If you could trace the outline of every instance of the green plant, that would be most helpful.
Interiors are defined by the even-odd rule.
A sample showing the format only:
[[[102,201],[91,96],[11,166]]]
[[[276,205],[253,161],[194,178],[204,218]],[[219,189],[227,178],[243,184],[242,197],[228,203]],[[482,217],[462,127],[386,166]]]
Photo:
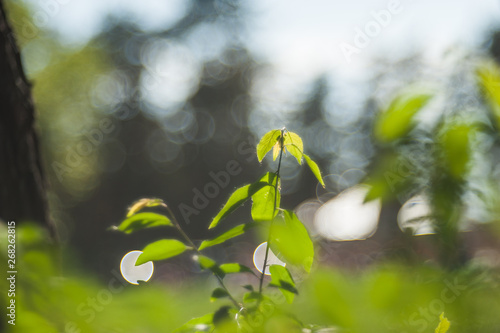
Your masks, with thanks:
[[[126,233],[130,233],[141,229],[162,226],[170,226],[177,229],[184,241],[173,239],[165,239],[154,242],[146,246],[137,260],[136,266],[147,262],[167,259],[188,251],[194,252],[194,258],[203,270],[212,271],[220,286],[212,291],[211,300],[227,299],[230,303],[221,307],[216,312],[189,321],[176,332],[219,332],[276,331],[279,327],[287,332],[294,331],[301,331],[303,325],[291,315],[278,311],[272,300],[264,292],[264,284],[266,272],[270,272],[271,280],[268,286],[280,290],[287,302],[292,303],[298,291],[291,273],[287,267],[267,264],[270,250],[280,259],[298,272],[306,274],[310,272],[314,256],[313,244],[304,225],[300,222],[294,212],[280,208],[281,196],[281,182],[280,171],[283,154],[289,152],[301,165],[303,159],[321,184],[325,186],[318,166],[310,157],[303,153],[303,143],[300,136],[283,128],[270,131],[264,135],[257,146],[256,152],[260,162],[272,149],[273,161],[279,160],[276,172],[267,172],[256,182],[236,189],[210,224],[209,229],[217,227],[221,221],[248,200],[252,199],[251,215],[253,222],[239,225],[213,239],[202,241],[198,247],[184,231],[169,206],[159,199],[142,199],[133,204],[128,211],[127,218],[115,229]],[[238,263],[227,263],[219,264],[202,251],[243,234],[254,227],[261,227],[263,237],[267,242],[262,272],[259,277],[250,268]],[[245,285],[246,292],[239,301],[223,282],[226,275],[235,273],[254,274],[257,278],[256,286]],[[166,210],[167,216],[151,212],[141,212],[145,207],[158,207]]]

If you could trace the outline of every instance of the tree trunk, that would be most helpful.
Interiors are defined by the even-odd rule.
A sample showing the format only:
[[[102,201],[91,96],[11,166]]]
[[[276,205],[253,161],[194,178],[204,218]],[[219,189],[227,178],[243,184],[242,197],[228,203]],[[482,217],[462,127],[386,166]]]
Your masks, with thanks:
[[[53,225],[49,219],[46,195],[46,185],[40,155],[38,137],[35,128],[35,115],[30,86],[23,71],[19,51],[11,28],[8,24],[2,0],[0,0],[0,218],[5,222],[13,220],[17,223],[27,221],[31,221],[42,224],[50,230],[52,236],[55,236]]]

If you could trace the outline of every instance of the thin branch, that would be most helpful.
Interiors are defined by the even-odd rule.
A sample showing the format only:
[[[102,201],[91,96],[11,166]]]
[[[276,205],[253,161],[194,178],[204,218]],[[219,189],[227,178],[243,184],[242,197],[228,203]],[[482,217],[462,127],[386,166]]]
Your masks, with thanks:
[[[170,208],[166,204],[162,204],[162,207],[166,208],[171,218],[174,225],[183,237],[189,244],[198,254],[203,255],[199,250],[198,248],[190,238],[182,229],[178,221],[173,213]],[[237,309],[241,309],[242,305],[236,301],[236,300],[231,294],[223,282],[222,278],[218,275],[212,272],[215,277],[217,278],[220,285],[227,293],[229,298]]]
[[[263,283],[266,270],[269,251],[270,246],[269,246],[271,239],[271,230],[274,218],[275,213],[277,208],[277,203],[278,187],[280,176],[280,170],[282,157],[283,153],[284,144],[284,137],[283,137],[285,129],[284,128],[281,130],[280,145],[280,152],[278,166],[276,173],[275,193],[274,204],[273,215],[273,219],[271,219],[265,253],[264,262],[259,284],[259,294],[262,294]]]

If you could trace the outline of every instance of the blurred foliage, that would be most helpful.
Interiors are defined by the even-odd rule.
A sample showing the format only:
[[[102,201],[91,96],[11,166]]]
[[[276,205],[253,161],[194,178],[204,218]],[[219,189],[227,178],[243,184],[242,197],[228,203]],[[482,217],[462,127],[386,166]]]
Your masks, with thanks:
[[[499,270],[488,270],[476,265],[471,265],[459,271],[447,272],[432,266],[410,266],[388,263],[368,270],[361,274],[329,268],[318,268],[306,279],[299,282],[300,292],[293,305],[288,305],[283,297],[269,290],[271,302],[263,312],[263,318],[254,318],[258,323],[264,319],[267,323],[262,332],[295,332],[290,327],[296,319],[316,332],[431,332],[440,322],[439,316],[444,311],[451,324],[450,332],[471,332],[494,333],[500,326],[500,289]],[[17,323],[13,332],[159,332],[172,331],[195,316],[216,308],[207,301],[209,287],[197,282],[179,289],[174,285],[150,283],[134,286],[127,284],[117,274],[105,283],[96,281],[82,272],[67,272],[62,277],[58,268],[57,249],[47,243],[45,232],[32,225],[25,225],[16,229],[18,272],[16,286]],[[6,227],[1,226],[1,247],[6,248]],[[282,314],[290,311],[298,315],[297,319],[288,318]],[[320,330],[324,326],[336,326],[335,331]],[[5,278],[0,284],[0,288],[8,290]],[[192,327],[211,320],[192,322]],[[2,303],[6,305],[7,297],[2,292]],[[184,332],[195,332],[185,327]],[[7,260],[4,253],[1,260]],[[236,332],[231,328],[226,332]]]
[[[73,333],[80,332],[153,332],[172,331],[190,318],[195,313],[208,310],[211,306],[206,302],[199,302],[199,294],[204,295],[204,286],[196,283],[184,290],[178,290],[154,284],[135,286],[125,283],[118,270],[118,262],[111,278],[105,283],[97,281],[89,275],[82,271],[65,272],[64,277],[60,271],[61,258],[56,247],[47,243],[47,235],[35,225],[27,224],[16,228],[16,260],[18,273],[16,283],[16,325],[12,327],[4,322],[4,329],[9,328],[8,332],[38,332],[42,333],[57,332]],[[7,229],[2,223],[0,240],[2,248],[6,248]],[[8,290],[7,279],[2,279],[0,286],[3,290]],[[5,305],[8,301],[6,293],[2,293],[2,304]],[[6,263],[7,259],[3,251],[1,260]]]

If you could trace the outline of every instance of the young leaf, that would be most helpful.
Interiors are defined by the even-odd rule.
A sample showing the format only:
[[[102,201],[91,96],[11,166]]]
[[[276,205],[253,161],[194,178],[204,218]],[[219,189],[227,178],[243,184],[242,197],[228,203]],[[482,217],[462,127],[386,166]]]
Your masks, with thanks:
[[[299,164],[303,163],[302,162],[303,148],[303,142],[299,135],[295,133],[287,131],[284,135],[284,145],[290,154],[296,158]]]
[[[444,311],[440,316],[440,322],[435,330],[435,333],[446,333],[448,330],[450,326],[450,324],[449,320],[445,317],[444,316]]]
[[[489,104],[492,116],[496,124],[497,128],[500,128],[500,68],[493,62],[483,64],[478,68],[476,73],[483,95],[485,95],[487,103]]]
[[[282,293],[285,297],[288,303],[292,303],[294,298],[294,294],[298,294],[297,288],[296,290],[295,284],[291,275],[287,268],[283,266],[279,265],[271,265],[269,268],[272,280],[269,286],[274,286],[279,288]]]
[[[228,292],[224,289],[220,288],[215,288],[217,289],[214,289],[210,298],[210,301],[213,302],[218,299],[222,298],[227,297],[229,296]]]
[[[216,227],[220,221],[222,219],[231,213],[240,206],[255,193],[262,188],[268,184],[264,182],[258,182],[256,183],[247,185],[237,189],[230,197],[219,213],[217,215],[210,224],[209,229]]]
[[[301,265],[308,273],[310,270],[312,265],[314,254],[313,244],[304,225],[302,224],[294,213],[290,211],[283,211],[274,219],[270,230],[271,240],[270,247],[277,257],[286,262],[295,265]]]
[[[278,144],[281,137],[281,130],[272,130],[264,135],[257,146],[257,154],[259,162],[263,162],[262,161],[265,156],[273,147],[278,141]]]
[[[275,161],[279,155],[281,150],[280,145],[280,144],[278,141],[273,147],[273,161]]]
[[[135,214],[140,210],[146,207],[153,207],[163,205],[161,206],[166,206],[164,202],[160,199],[143,198],[133,203],[131,207],[129,207],[127,215],[127,217],[129,217]]]
[[[155,261],[167,259],[178,255],[184,252],[187,248],[185,244],[177,240],[173,239],[164,239],[152,243],[146,246],[142,251],[143,252],[138,258],[136,262],[136,266],[143,264],[149,261]]]
[[[325,188],[325,184],[322,178],[320,170],[318,166],[308,155],[304,154],[303,155],[304,159],[305,159],[307,164],[315,176],[323,187],[324,188]]]
[[[280,203],[280,194],[279,190],[276,194],[275,186],[269,185],[260,190],[252,196],[253,202],[251,210],[252,219],[257,222],[269,221],[273,219],[276,214],[275,207],[279,207]]]
[[[255,305],[257,304],[259,300],[263,299],[263,295],[260,293],[252,290],[249,292],[244,294],[243,297],[243,302],[248,305],[250,306]]]
[[[276,174],[267,172],[258,182],[264,182],[268,184],[268,185],[262,188],[255,193],[252,197],[253,204],[251,210],[252,219],[257,222],[268,221],[272,220],[276,214],[275,207],[279,207],[280,203],[280,192],[276,193],[275,186],[278,178]],[[275,203],[275,198],[276,200],[276,206]]]
[[[204,249],[224,242],[230,239],[238,236],[243,234],[248,230],[252,228],[257,225],[254,223],[249,223],[245,224],[239,225],[233,228],[219,236],[211,240],[206,240],[201,243],[199,247],[200,251]]]
[[[443,161],[447,170],[452,176],[458,180],[460,180],[464,178],[470,166],[469,163],[472,155],[471,146],[472,138],[475,133],[475,129],[472,124],[464,123],[454,123],[445,127],[440,140],[444,159]]]
[[[243,272],[254,274],[253,270],[246,266],[238,263],[228,263],[220,265],[220,269],[226,274],[237,273],[245,273]]]
[[[412,127],[412,121],[415,114],[431,99],[432,95],[424,93],[399,95],[392,101],[388,109],[379,115],[375,123],[374,134],[377,139],[382,142],[389,142],[404,136]]]
[[[173,333],[182,333],[205,332],[213,332],[213,318],[214,314],[207,314],[201,317],[195,318],[190,320],[182,326],[174,331]]]
[[[225,277],[225,274],[216,263],[213,259],[210,258],[203,255],[198,255],[194,256],[194,261],[197,261],[202,269],[207,269],[211,271],[213,273],[218,276],[222,279]]]
[[[113,226],[112,229],[121,231],[128,234],[142,229],[160,226],[171,226],[173,225],[170,219],[166,216],[154,213],[149,213],[144,212],[133,215],[124,220],[119,226]]]
[[[210,269],[216,266],[216,262],[212,259],[206,256],[202,255],[198,255],[194,256],[194,259],[200,264],[201,268],[206,269]]]

